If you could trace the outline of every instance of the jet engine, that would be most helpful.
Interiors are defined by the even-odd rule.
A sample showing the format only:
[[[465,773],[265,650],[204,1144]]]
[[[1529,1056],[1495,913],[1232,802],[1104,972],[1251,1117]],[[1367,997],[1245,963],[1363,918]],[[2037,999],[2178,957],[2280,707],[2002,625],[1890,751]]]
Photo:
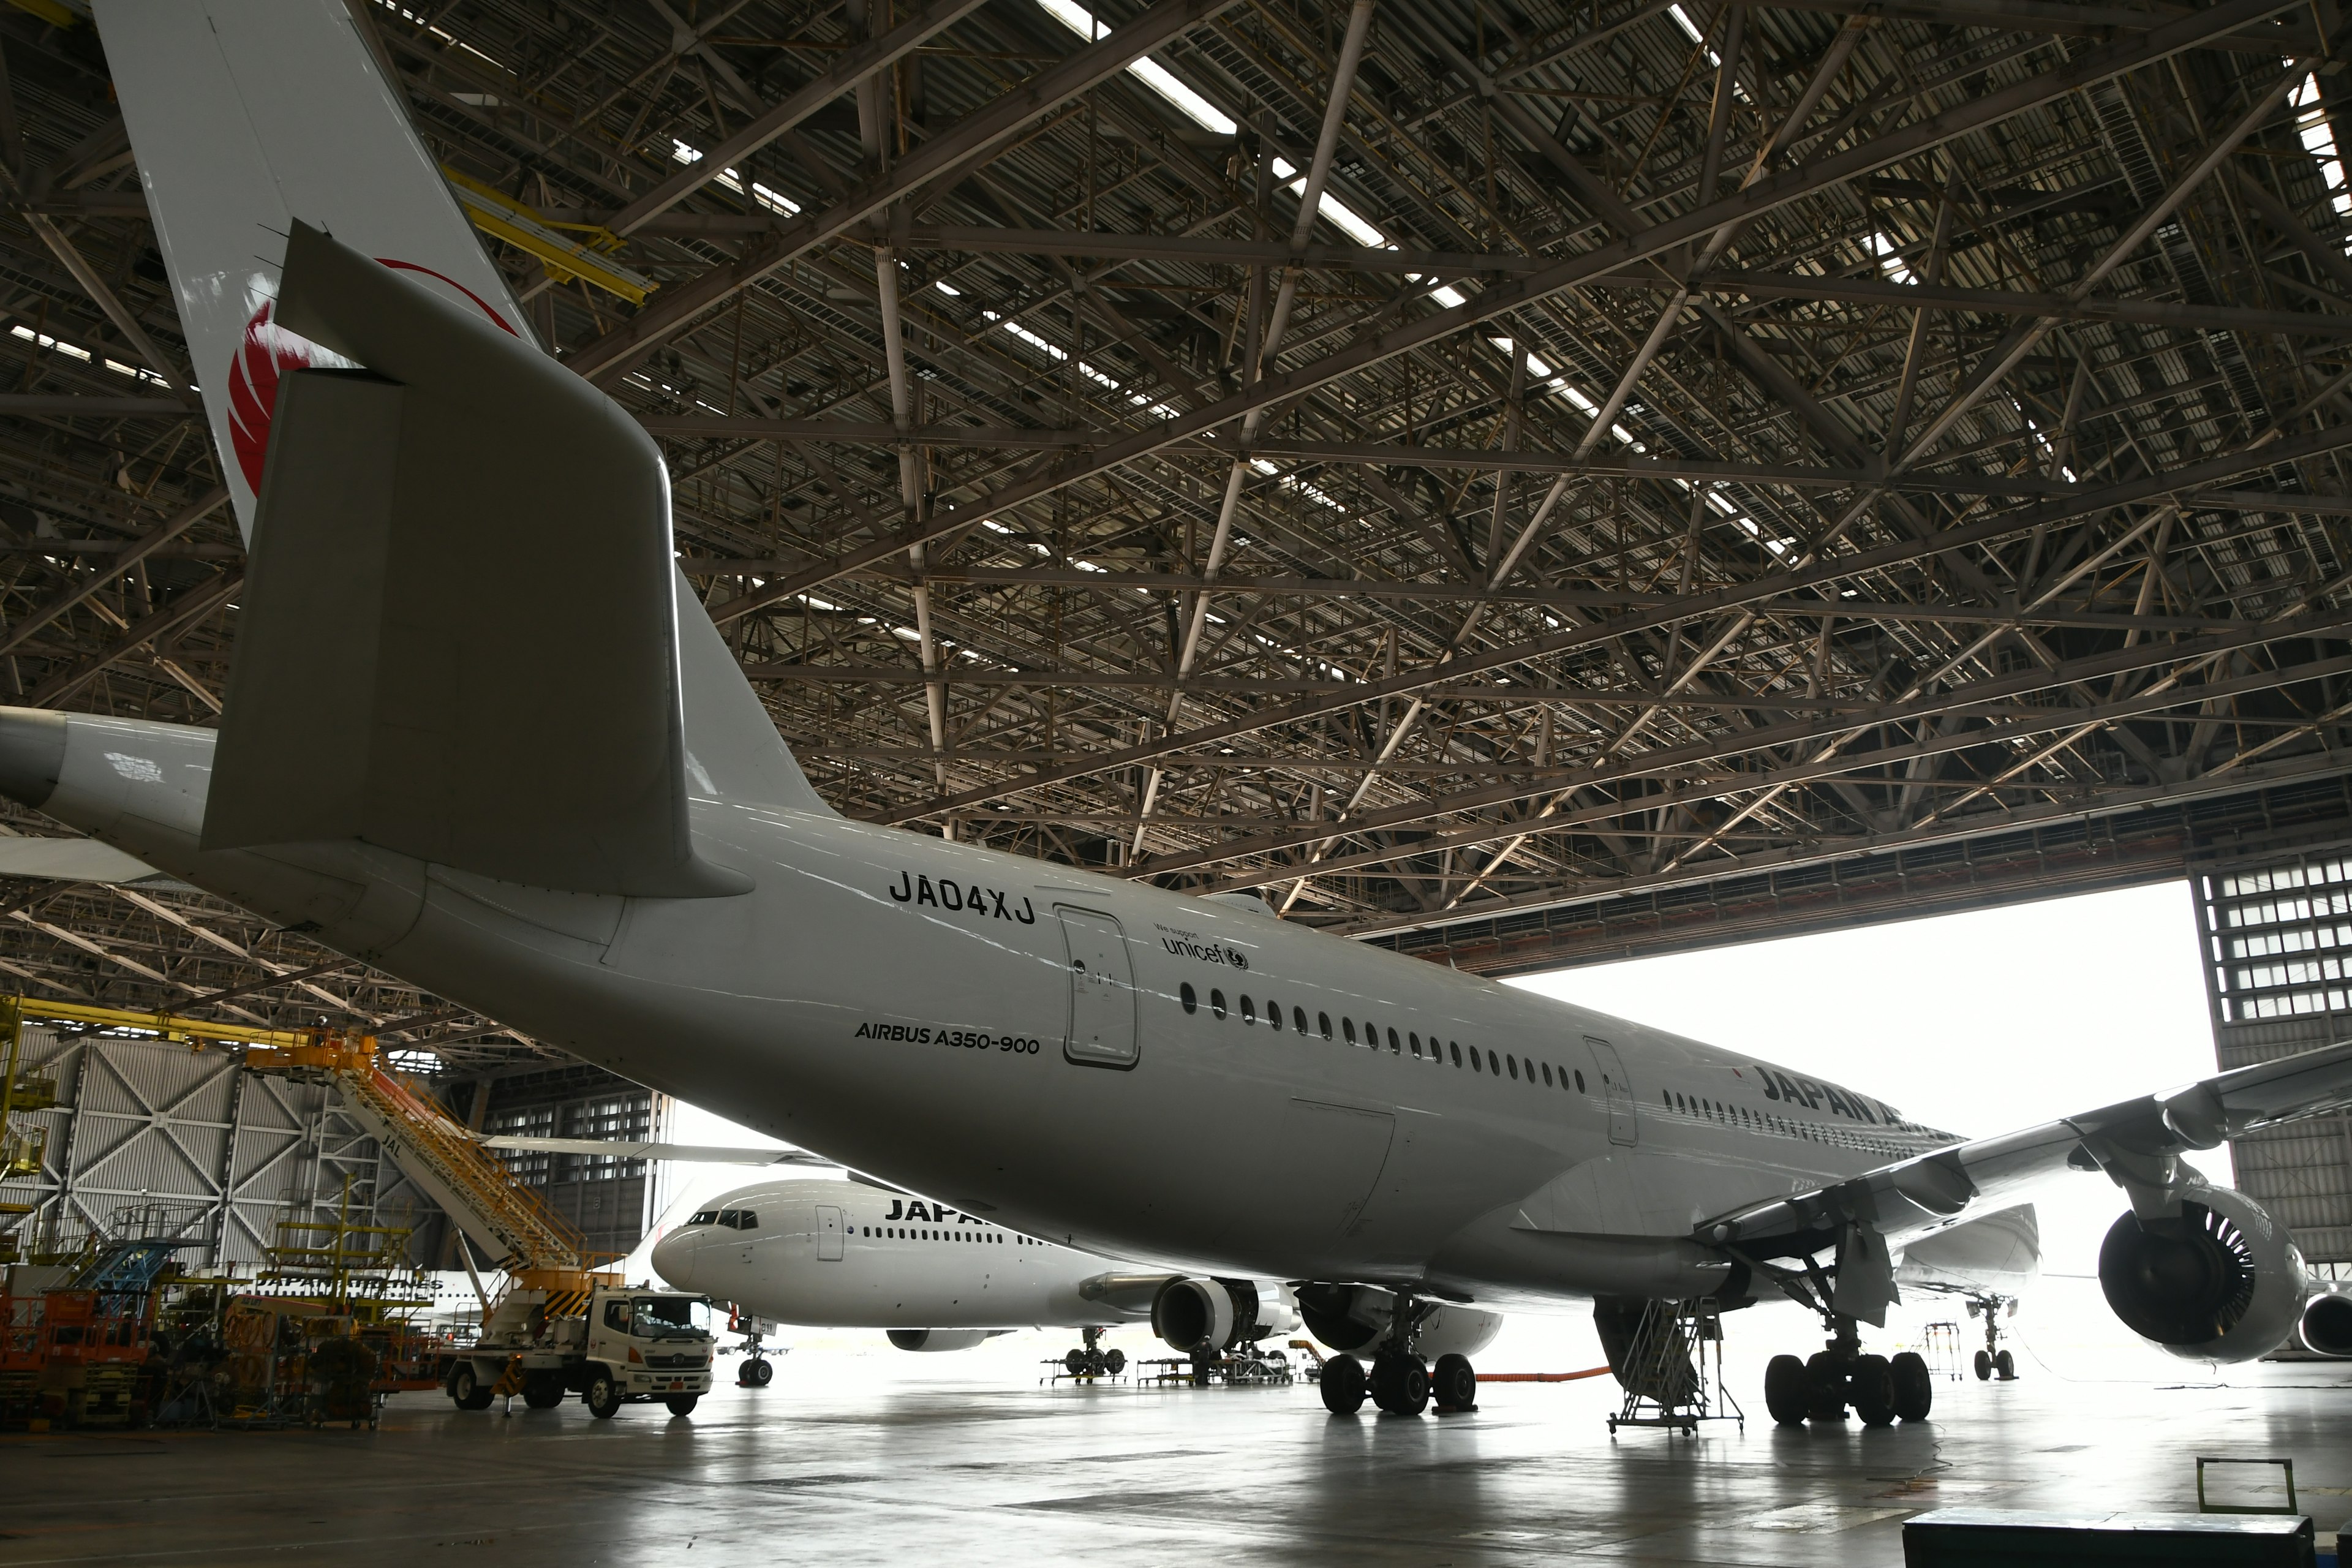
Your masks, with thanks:
[[[1009,1330],[961,1330],[917,1329],[887,1331],[887,1338],[894,1346],[901,1351],[925,1352],[964,1351],[976,1347],[991,1338],[1013,1331]]]
[[[2286,1231],[2244,1194],[2228,1188],[2200,1186],[2183,1202],[2179,1218],[2144,1220],[2127,1212],[2113,1225],[2100,1249],[2098,1274],[2104,1294],[2117,1317],[2135,1332],[2185,1360],[2250,1361],[2275,1349],[2297,1321],[2307,1290],[2304,1261]]]
[[[2304,1307],[2296,1334],[2304,1347],[2314,1354],[2334,1358],[2352,1357],[2352,1297],[2329,1291],[2314,1296]]]
[[[1389,1331],[1396,1300],[1391,1292],[1375,1287],[1323,1284],[1302,1287],[1297,1295],[1300,1312],[1314,1337],[1335,1351],[1369,1355]],[[1484,1350],[1498,1333],[1504,1321],[1500,1313],[1455,1304],[1442,1304],[1423,1321],[1417,1340],[1417,1352],[1429,1361],[1447,1354],[1474,1355]]]
[[[1153,1300],[1150,1321],[1153,1331],[1171,1348],[1187,1354],[1198,1350],[1221,1351],[1262,1339],[1297,1331],[1301,1319],[1287,1287],[1270,1281],[1181,1276],[1163,1284]]]

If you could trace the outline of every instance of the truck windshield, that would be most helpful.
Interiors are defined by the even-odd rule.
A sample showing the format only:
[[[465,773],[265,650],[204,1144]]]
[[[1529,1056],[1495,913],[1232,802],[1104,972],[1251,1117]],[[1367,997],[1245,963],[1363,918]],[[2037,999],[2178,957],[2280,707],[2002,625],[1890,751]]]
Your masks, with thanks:
[[[711,1310],[708,1302],[700,1298],[675,1297],[640,1297],[635,1299],[635,1331],[638,1335],[657,1338],[678,1337],[710,1338]]]

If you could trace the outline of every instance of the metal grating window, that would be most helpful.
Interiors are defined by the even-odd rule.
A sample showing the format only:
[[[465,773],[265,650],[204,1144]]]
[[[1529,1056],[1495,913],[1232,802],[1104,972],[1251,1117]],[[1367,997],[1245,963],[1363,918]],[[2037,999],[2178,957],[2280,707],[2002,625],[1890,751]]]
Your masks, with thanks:
[[[2203,878],[2217,1022],[2224,1024],[2352,1011],[2352,857],[2332,858]]]

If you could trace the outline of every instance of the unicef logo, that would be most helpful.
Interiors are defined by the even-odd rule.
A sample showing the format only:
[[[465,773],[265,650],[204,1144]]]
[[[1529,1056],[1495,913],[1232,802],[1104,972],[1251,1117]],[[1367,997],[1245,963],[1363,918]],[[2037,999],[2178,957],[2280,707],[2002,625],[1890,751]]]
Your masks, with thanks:
[[[1247,955],[1236,949],[1227,948],[1225,953],[1227,963],[1233,967],[1245,971],[1249,966]]]

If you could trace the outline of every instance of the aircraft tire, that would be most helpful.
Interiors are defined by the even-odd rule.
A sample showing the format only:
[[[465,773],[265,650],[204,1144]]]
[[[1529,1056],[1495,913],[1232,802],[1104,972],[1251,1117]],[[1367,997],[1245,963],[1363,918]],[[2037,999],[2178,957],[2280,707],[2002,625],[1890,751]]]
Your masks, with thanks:
[[[1334,1355],[1325,1363],[1318,1385],[1322,1400],[1328,1410],[1335,1415],[1352,1415],[1360,1409],[1367,1393],[1367,1378],[1361,1363],[1350,1355]]]
[[[1080,1376],[1087,1373],[1087,1354],[1082,1349],[1074,1348],[1066,1352],[1063,1361],[1066,1374],[1072,1376]]]
[[[1846,1367],[1842,1357],[1824,1350],[1812,1355],[1806,1364],[1809,1419],[1826,1422],[1843,1421],[1846,1415]]]
[[[1418,1417],[1425,1412],[1431,1398],[1431,1378],[1426,1365],[1419,1356],[1397,1355],[1391,1358],[1396,1364],[1390,1379],[1391,1400],[1382,1406],[1388,1413],[1401,1416]]]
[[[1457,1353],[1448,1353],[1438,1358],[1431,1375],[1433,1399],[1441,1413],[1460,1413],[1476,1409],[1476,1376],[1472,1364],[1467,1358]]]
[[[699,1395],[696,1394],[684,1394],[668,1396],[665,1403],[673,1417],[682,1417],[690,1415],[697,1406]]]
[[[1896,1384],[1888,1359],[1875,1354],[1857,1357],[1849,1378],[1851,1402],[1855,1412],[1866,1426],[1880,1427],[1891,1425],[1895,1418],[1897,1405]]]
[[[1980,1349],[1975,1352],[1973,1364],[1975,1374],[1979,1381],[1989,1381],[1992,1375],[1993,1361],[1990,1352]]]
[[[1122,1373],[1127,1363],[1126,1352],[1118,1349],[1111,1349],[1104,1354],[1103,1365],[1108,1373],[1115,1376]]]
[[[1811,1408],[1810,1391],[1805,1363],[1797,1357],[1786,1354],[1774,1357],[1768,1363],[1765,1376],[1765,1397],[1768,1411],[1778,1425],[1802,1426]]]
[[[1933,1406],[1934,1380],[1922,1356],[1913,1352],[1903,1352],[1891,1358],[1890,1368],[1894,1381],[1895,1415],[1904,1422],[1919,1422],[1927,1419]]]
[[[585,1391],[584,1399],[593,1415],[600,1419],[608,1419],[617,1413],[622,1404],[621,1391],[609,1372],[601,1369],[593,1373]]]
[[[2004,1349],[1993,1357],[1993,1365],[1996,1375],[2001,1381],[2014,1381],[2016,1377],[2014,1359],[2011,1352]]]

